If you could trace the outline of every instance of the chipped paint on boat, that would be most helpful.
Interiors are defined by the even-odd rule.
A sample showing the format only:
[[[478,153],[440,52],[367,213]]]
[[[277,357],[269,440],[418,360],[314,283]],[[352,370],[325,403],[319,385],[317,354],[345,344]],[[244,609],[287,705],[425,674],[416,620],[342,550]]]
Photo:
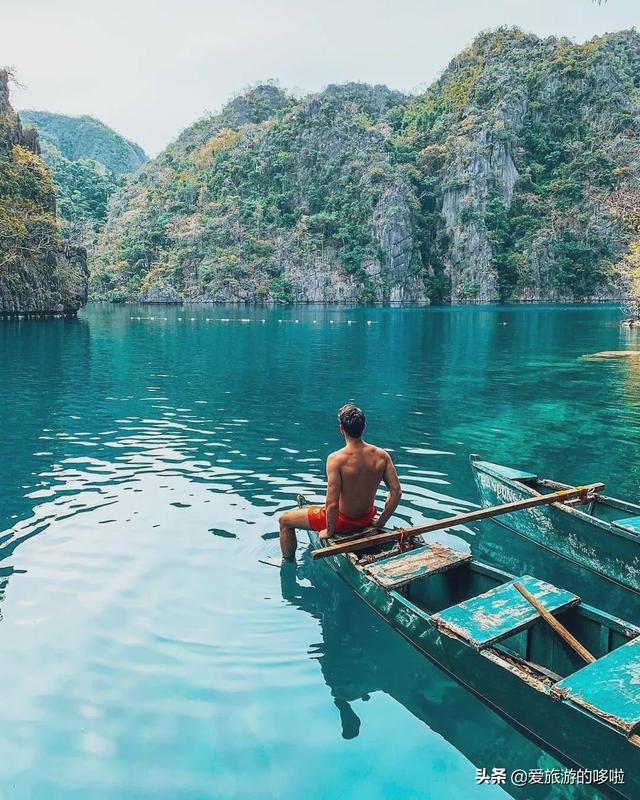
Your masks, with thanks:
[[[396,590],[388,590],[375,583],[353,556],[335,555],[325,559],[325,563],[355,591],[366,603],[421,652],[474,694],[482,699],[496,711],[560,758],[577,767],[587,769],[624,770],[626,784],[609,786],[613,791],[629,800],[640,796],[640,737],[628,737],[617,727],[569,699],[552,692],[553,680],[532,670],[527,663],[491,646],[478,650],[454,632],[437,626],[435,617],[413,603]],[[585,605],[580,605],[585,615],[610,622],[623,637],[640,636],[639,628]],[[514,577],[492,567],[474,562],[473,569],[502,581],[512,581]],[[322,545],[316,533],[309,532],[312,548]]]
[[[518,593],[514,586],[515,581],[509,581],[501,586],[498,592],[494,589],[465,601],[434,615],[433,619],[440,630],[448,631],[469,641],[478,650],[498,638],[506,631],[517,633],[537,618],[539,613]],[[561,590],[543,581],[528,576],[524,576],[517,580],[551,612],[563,610],[580,602],[580,598],[572,593]]]
[[[552,694],[581,706],[619,728],[629,735],[638,729],[640,714],[640,696],[636,687],[640,686],[640,639],[635,639],[630,642],[557,684],[552,690]]]
[[[632,532],[623,530],[607,521],[591,516],[577,507],[556,503],[552,505],[523,510],[495,518],[495,522],[564,557],[635,592],[640,592],[640,537]],[[472,457],[471,464],[483,507],[525,499],[537,493],[531,488],[509,477],[510,469]]]

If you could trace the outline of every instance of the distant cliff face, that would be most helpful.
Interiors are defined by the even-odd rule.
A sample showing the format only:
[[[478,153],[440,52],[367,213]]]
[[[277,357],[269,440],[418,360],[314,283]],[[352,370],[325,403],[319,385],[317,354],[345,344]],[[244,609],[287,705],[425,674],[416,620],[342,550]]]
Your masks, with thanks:
[[[390,129],[385,116],[405,98],[385,88],[351,84],[333,88],[299,102],[272,86],[261,86],[235,99],[217,116],[198,121],[114,197],[99,249],[99,264],[94,270],[94,292],[101,297],[122,298],[215,300],[343,301],[348,302],[394,299],[417,303],[426,300],[414,232],[415,194],[402,165],[394,164],[388,145]]]
[[[25,110],[20,112],[22,123],[31,125],[37,129],[42,143],[54,146],[67,160],[74,161],[82,159],[97,162],[116,175],[134,172],[147,160],[147,156],[139,145],[128,140],[97,119],[86,115],[75,117],[43,111]]]
[[[0,69],[0,315],[15,314],[73,314],[86,302],[88,275],[85,250],[71,246],[61,238],[56,218],[55,193],[50,174],[40,158],[37,133],[31,129],[24,130],[9,101],[9,75]]]
[[[621,218],[612,215],[608,198],[615,191],[640,180],[640,36],[634,31],[607,35],[580,46],[556,37],[542,40],[512,28],[483,34],[451,63],[440,79],[422,96],[409,98],[385,88],[353,84],[333,87],[299,101],[270,86],[261,86],[235,99],[217,115],[198,121],[113,196],[94,265],[92,283],[95,297],[115,299],[172,300],[479,302],[518,300],[571,300],[620,297],[625,279],[620,270],[630,235]]]
[[[499,300],[563,300],[620,297],[624,280],[618,269],[630,232],[611,215],[609,197],[616,188],[637,182],[640,176],[640,102],[640,36],[634,31],[611,34],[580,45],[556,38],[542,39],[511,29],[480,35],[469,49],[454,60],[437,83],[425,95],[411,102],[403,115],[399,140],[416,165],[415,188],[421,199],[423,226],[419,234],[424,263],[432,269],[434,289],[447,300],[487,302]]]
[[[98,233],[104,224],[110,196],[122,185],[124,176],[138,169],[147,159],[142,149],[99,121],[88,116],[72,117],[47,112],[25,111],[20,114],[23,123],[33,126],[38,131],[42,158],[50,169],[56,190],[58,215],[64,235],[72,241],[85,247],[91,254]]]

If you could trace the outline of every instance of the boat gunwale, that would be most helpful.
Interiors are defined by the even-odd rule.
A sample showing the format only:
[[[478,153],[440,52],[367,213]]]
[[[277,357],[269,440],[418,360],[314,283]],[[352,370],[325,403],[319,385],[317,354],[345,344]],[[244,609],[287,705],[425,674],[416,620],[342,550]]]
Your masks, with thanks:
[[[640,542],[640,534],[617,526],[613,526],[610,522],[597,518],[574,506],[563,503],[554,502],[548,506],[568,514],[573,514],[578,518],[615,536],[629,540],[635,543]],[[522,482],[506,477],[488,466],[488,462],[479,459],[471,461],[472,469],[486,474],[513,489],[527,493],[533,497],[539,494],[535,489]],[[543,483],[544,479],[537,478],[538,483]],[[549,481],[556,484],[559,482]],[[598,495],[598,500],[602,496]],[[625,501],[617,501],[623,503]]]
[[[604,494],[598,493],[596,500],[604,505],[621,510],[640,514],[640,505]]]
[[[628,512],[634,514],[640,514],[640,505],[605,494],[597,492],[593,500],[589,504],[589,508],[594,503]],[[552,479],[536,478],[537,484],[541,484],[550,488],[561,489],[572,489],[576,487],[569,484]],[[588,512],[589,519],[599,519]],[[517,484],[522,482],[515,481]],[[572,504],[576,501],[570,501]]]
[[[640,596],[640,590],[628,585],[605,573],[597,570],[587,564],[583,564],[581,567],[597,576],[601,579],[607,581],[616,587],[634,595]],[[536,540],[534,544],[553,556],[575,564],[575,560],[541,541]],[[494,522],[507,530],[512,534],[531,542],[531,538],[520,531],[504,522],[499,519],[493,519]]]

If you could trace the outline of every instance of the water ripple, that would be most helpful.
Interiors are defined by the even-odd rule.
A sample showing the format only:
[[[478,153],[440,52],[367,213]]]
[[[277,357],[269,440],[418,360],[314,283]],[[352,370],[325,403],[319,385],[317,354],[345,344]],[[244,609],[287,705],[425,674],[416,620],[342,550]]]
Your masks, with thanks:
[[[640,393],[636,365],[580,360],[582,353],[622,349],[611,311],[586,308],[563,317],[552,309],[350,309],[346,308],[147,310],[95,306],[75,320],[0,327],[0,371],[13,377],[0,388],[6,424],[1,435],[7,457],[0,465],[0,640],[3,650],[0,679],[7,690],[0,729],[0,787],[22,787],[16,797],[255,798],[316,797],[318,786],[337,786],[350,797],[403,796],[451,796],[488,792],[474,785],[474,765],[557,766],[554,761],[420,658],[322,570],[289,579],[258,561],[277,553],[277,515],[302,493],[313,503],[324,502],[326,454],[340,445],[335,412],[349,398],[365,405],[371,437],[393,452],[404,491],[395,522],[418,523],[476,508],[477,500],[466,458],[471,451],[568,480],[604,479],[624,495],[637,495],[640,475]],[[463,548],[474,532],[461,528],[440,537]],[[576,788],[575,798],[597,798],[596,791]],[[389,788],[388,762],[394,763],[394,791]],[[548,786],[541,798],[561,798]]]

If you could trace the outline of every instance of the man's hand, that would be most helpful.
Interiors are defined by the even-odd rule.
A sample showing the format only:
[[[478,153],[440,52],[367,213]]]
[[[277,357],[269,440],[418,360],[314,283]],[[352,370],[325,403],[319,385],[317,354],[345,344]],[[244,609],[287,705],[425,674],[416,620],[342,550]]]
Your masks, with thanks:
[[[319,532],[319,537],[321,540],[329,538],[327,529],[325,528]]]

